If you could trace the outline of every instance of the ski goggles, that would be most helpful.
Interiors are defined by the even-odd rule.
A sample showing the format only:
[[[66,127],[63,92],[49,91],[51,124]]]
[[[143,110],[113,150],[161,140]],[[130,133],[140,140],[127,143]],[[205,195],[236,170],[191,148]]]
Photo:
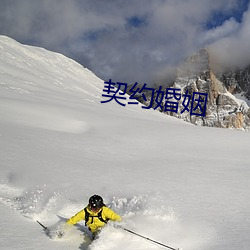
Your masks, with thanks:
[[[96,206],[90,205],[89,207],[91,211],[96,212],[100,210],[101,208]]]

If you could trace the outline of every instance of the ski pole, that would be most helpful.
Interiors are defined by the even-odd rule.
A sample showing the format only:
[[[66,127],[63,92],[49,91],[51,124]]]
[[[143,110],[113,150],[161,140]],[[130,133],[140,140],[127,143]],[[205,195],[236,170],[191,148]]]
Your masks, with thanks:
[[[162,243],[156,241],[144,236],[130,230],[125,228],[121,228],[124,230],[130,233],[145,239],[152,242],[167,248],[173,250],[181,250],[178,248],[174,248],[166,245]]]
[[[45,229],[43,230],[48,230],[48,228],[42,224],[42,223],[37,220],[37,223],[43,227]]]

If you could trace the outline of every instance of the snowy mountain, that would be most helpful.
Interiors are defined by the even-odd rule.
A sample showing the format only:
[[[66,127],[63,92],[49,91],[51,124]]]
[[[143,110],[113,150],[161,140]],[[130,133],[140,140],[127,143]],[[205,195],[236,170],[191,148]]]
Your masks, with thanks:
[[[186,250],[233,250],[237,249],[248,250],[250,245],[249,234],[250,203],[249,198],[250,193],[249,148],[250,134],[241,131],[217,129],[195,126],[151,109],[144,109],[139,105],[127,105],[123,107],[114,101],[102,103],[104,82],[87,69],[62,55],[40,48],[23,45],[7,37],[0,36],[0,196],[1,228],[0,249],[33,249],[132,250],[140,249],[149,250],[164,248],[146,240],[114,227],[110,224],[103,229],[98,239],[91,243],[85,233],[84,222],[69,229],[62,239],[49,239],[36,221],[37,219],[52,229],[57,225],[65,222],[57,216],[68,218],[86,206],[90,196],[95,193],[102,195],[106,204],[123,217],[122,226],[155,240],[175,248],[180,247]]]
[[[175,96],[173,90],[169,91],[173,93],[170,95],[164,94],[169,97],[161,99],[162,105],[156,105],[159,100],[159,94],[155,93],[153,107],[161,112],[181,119],[194,124],[211,127],[229,128],[249,130],[250,126],[250,109],[248,104],[250,103],[249,86],[249,68],[241,70],[221,71],[213,64],[213,60],[208,50],[203,49],[189,57],[178,67],[176,79],[169,86],[163,86],[164,89],[175,89],[176,98],[170,98]],[[207,93],[207,100],[201,104],[201,108],[205,110],[204,116],[200,115],[203,112],[194,113],[199,115],[193,115],[192,108],[193,107],[199,106],[197,94],[193,100],[194,93]],[[143,95],[147,96],[147,100],[140,95],[139,100],[146,105],[150,105],[150,90],[145,90]],[[169,105],[173,105],[176,101],[178,108],[168,108]],[[205,98],[203,94],[203,99]]]
[[[250,126],[250,109],[245,100],[237,98],[228,91],[228,85],[218,79],[217,75],[214,71],[212,61],[208,50],[204,49],[186,59],[184,64],[179,67],[177,78],[173,86],[181,88],[184,94],[187,90],[192,94],[195,90],[202,93],[208,93],[208,97],[206,109],[206,115],[203,117],[191,117],[185,113],[180,117],[195,124],[200,124],[205,126],[229,128],[244,129],[248,129]]]
[[[249,66],[241,68],[228,70],[227,70],[223,72],[218,72],[217,75],[218,79],[224,83],[226,87],[229,92],[235,95],[239,95],[241,98],[245,98],[247,103],[250,105],[250,66]]]

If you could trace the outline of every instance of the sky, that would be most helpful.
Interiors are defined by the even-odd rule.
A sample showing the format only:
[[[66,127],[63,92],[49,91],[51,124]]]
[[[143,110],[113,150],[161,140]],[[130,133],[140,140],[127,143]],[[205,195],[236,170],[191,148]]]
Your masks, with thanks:
[[[132,84],[136,82],[151,84],[164,82],[169,76],[173,69],[184,59],[202,48],[210,48],[217,61],[226,65],[245,65],[250,63],[250,17],[249,0],[140,0],[62,0],[46,0],[42,1],[24,0],[0,0],[0,34],[9,36],[22,43],[39,46],[61,53],[77,61],[92,71],[103,80],[110,80]]]

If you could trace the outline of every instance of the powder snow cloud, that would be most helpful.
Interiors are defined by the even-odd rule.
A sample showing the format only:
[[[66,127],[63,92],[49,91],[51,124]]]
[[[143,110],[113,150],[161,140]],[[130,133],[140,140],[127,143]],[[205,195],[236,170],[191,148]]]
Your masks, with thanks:
[[[199,0],[182,0],[178,1],[172,0],[157,0],[153,1],[147,0],[105,0],[74,0],[70,1],[64,0],[53,0],[35,1],[29,0],[15,1],[1,0],[0,5],[0,34],[5,34],[21,42],[44,47],[48,49],[60,52],[76,60],[105,80],[110,78],[115,81],[126,82],[131,84],[137,81],[141,83],[153,83],[164,79],[169,71],[187,56],[201,48],[210,46],[225,64],[237,57],[242,62],[247,63],[249,59],[246,51],[249,51],[250,25],[250,11],[247,7],[247,0]],[[240,12],[244,13],[241,19]],[[221,16],[222,22],[218,21]]]

